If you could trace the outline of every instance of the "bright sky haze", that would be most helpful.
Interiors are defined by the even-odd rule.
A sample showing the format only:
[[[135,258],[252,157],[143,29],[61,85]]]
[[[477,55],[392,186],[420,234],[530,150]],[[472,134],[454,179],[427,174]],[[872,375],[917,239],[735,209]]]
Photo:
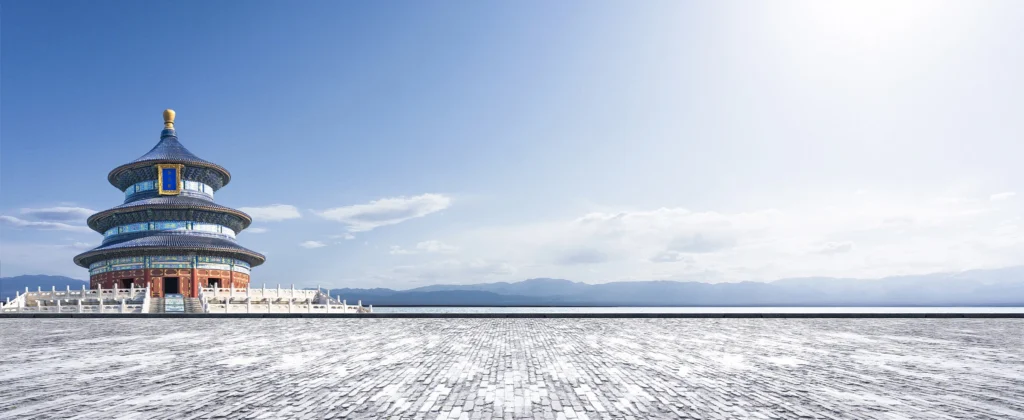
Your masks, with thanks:
[[[148,152],[159,140],[164,108],[175,109],[178,138],[190,151],[231,171],[233,181],[215,195],[217,203],[247,211],[256,221],[237,237],[242,246],[267,254],[267,263],[253,270],[253,283],[396,288],[551,277],[595,283],[628,280],[760,281],[799,276],[876,277],[1024,264],[1024,1],[725,1],[403,2],[2,1],[0,14],[0,275],[56,274],[85,279],[89,272],[73,264],[72,256],[98,245],[103,236],[84,226],[88,215],[121,204],[124,195],[106,181],[107,172]]]

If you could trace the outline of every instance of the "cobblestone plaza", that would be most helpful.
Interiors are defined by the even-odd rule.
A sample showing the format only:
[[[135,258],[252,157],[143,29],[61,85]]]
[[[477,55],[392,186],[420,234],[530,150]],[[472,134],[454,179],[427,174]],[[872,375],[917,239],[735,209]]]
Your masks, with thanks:
[[[463,419],[514,418],[577,419],[634,418],[779,419],[873,419],[1024,418],[1024,319],[579,319],[0,319],[0,418],[390,418]]]

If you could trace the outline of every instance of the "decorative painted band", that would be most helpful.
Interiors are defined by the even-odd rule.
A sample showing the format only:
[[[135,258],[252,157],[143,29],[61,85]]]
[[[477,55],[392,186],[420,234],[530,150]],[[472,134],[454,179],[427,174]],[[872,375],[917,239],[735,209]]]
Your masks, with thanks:
[[[236,232],[225,226],[215,224],[186,221],[156,221],[152,222],[144,222],[118,226],[111,228],[104,232],[104,238],[106,239],[120,234],[135,233],[147,231],[185,231],[189,230],[232,238],[236,238]]]
[[[182,189],[197,192],[207,195],[212,199],[214,195],[214,188],[207,184],[195,181],[183,180],[182,183]],[[128,187],[124,191],[126,199],[139,192],[151,191],[156,189],[156,180],[149,180],[147,181],[140,182]]]
[[[189,269],[193,268],[204,269],[229,270],[250,275],[250,265],[244,261],[230,258],[198,255],[177,255],[175,256],[139,256],[115,258],[92,263],[89,267],[90,276],[111,271],[146,269],[152,268],[171,269]]]

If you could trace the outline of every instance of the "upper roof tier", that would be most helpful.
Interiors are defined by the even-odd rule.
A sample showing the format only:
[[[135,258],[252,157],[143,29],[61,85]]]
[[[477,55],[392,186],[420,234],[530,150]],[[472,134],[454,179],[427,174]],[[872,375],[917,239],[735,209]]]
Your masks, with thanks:
[[[185,148],[178,140],[174,127],[174,113],[170,109],[164,112],[165,126],[161,133],[161,139],[150,151],[137,159],[113,169],[108,175],[108,181],[122,191],[135,183],[147,180],[156,179],[157,175],[153,165],[157,163],[174,163],[183,164],[193,170],[186,170],[183,175],[184,179],[193,180],[206,183],[216,190],[227,184],[230,180],[231,176],[229,171],[221,166],[200,158]]]

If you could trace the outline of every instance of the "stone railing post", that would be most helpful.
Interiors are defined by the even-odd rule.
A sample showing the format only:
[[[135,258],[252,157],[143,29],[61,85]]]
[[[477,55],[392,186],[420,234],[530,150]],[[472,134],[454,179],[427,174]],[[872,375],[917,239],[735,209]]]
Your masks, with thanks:
[[[252,299],[248,298],[246,300],[246,313],[251,313],[251,300]]]
[[[312,299],[307,298],[307,313],[311,313],[312,311]]]
[[[290,299],[288,301],[288,312],[291,313],[293,312],[293,301],[294,300]]]
[[[56,302],[57,309],[57,313],[60,313],[61,311],[61,301],[58,299]]]
[[[126,313],[126,301],[123,297],[121,300],[120,311],[120,313]]]
[[[78,313],[82,313],[83,311],[83,305],[82,303],[83,299],[79,299],[78,301],[77,310]]]
[[[346,312],[347,314],[348,310],[347,302],[346,300],[342,300],[342,304],[343,312]]]
[[[290,296],[293,300],[295,296],[295,288],[294,284],[291,284],[291,292]]]

